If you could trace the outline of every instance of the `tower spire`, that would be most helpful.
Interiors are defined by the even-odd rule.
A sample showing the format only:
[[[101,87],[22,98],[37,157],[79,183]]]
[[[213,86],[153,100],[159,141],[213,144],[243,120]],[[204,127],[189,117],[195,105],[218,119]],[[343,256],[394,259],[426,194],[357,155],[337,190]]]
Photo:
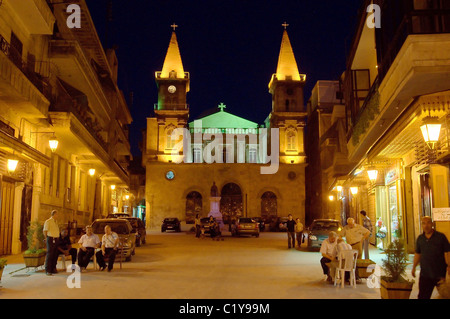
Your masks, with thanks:
[[[173,30],[171,38],[162,69],[160,76],[162,78],[167,78],[171,77],[180,78],[180,79],[185,78],[185,75],[182,61],[176,34],[175,30],[179,26],[174,23],[174,24],[170,26],[174,29]]]
[[[293,51],[291,44],[286,28],[289,24],[284,23],[285,31],[284,29],[278,62],[276,75],[279,80],[284,80],[288,77],[292,77],[292,80],[300,81],[300,75],[295,57]]]

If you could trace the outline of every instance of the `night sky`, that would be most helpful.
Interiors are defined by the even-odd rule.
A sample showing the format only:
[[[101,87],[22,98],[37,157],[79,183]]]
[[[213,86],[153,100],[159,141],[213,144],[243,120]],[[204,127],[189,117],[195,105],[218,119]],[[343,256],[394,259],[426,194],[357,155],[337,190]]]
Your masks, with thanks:
[[[146,118],[153,115],[153,106],[157,101],[157,91],[154,75],[155,71],[161,71],[172,30],[170,26],[175,22],[179,27],[176,31],[184,68],[191,76],[191,90],[186,97],[190,108],[190,121],[222,102],[227,105],[226,111],[261,124],[271,111],[271,96],[268,90],[268,83],[276,70],[283,29],[281,25],[285,20],[289,25],[288,32],[300,72],[307,74],[304,99],[308,99],[317,80],[337,80],[345,69],[345,63],[351,40],[355,31],[357,14],[362,0],[207,0],[112,0],[112,14],[107,11],[109,0],[87,0],[96,27],[104,47],[118,46],[117,53],[119,61],[119,85],[128,99],[130,92],[134,93],[133,103],[130,107],[133,120],[130,133],[133,156],[139,156],[138,143],[141,139],[141,130],[146,127]]]

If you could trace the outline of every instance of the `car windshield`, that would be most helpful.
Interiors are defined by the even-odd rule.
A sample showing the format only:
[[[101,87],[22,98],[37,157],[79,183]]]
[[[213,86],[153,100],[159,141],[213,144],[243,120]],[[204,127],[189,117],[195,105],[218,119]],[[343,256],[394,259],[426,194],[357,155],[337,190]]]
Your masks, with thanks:
[[[334,231],[338,230],[339,226],[338,222],[316,221],[318,222],[314,222],[313,227],[312,225],[312,230],[319,230]]]
[[[242,223],[253,223],[254,221],[250,218],[240,218],[239,222]]]
[[[128,234],[129,232],[126,222],[118,222],[104,221],[100,221],[98,222],[94,222],[92,226],[93,232],[96,234],[103,234],[105,231],[105,226],[109,225],[110,226],[112,231],[117,233],[118,234]]]
[[[166,218],[165,221],[166,222],[172,223],[177,222],[177,219],[175,218]]]

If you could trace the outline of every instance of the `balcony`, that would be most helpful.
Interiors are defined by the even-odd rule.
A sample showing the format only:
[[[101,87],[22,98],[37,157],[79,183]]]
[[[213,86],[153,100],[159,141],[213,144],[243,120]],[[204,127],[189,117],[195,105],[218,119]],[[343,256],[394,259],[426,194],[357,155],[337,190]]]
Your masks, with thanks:
[[[8,5],[11,6],[18,16],[22,18],[21,21],[30,34],[49,35],[53,34],[53,27],[55,22],[55,18],[53,14],[48,5],[46,0],[11,0],[13,1],[8,1]]]
[[[45,77],[35,72],[36,64],[23,61],[21,53],[16,50],[8,43],[2,35],[0,35],[0,87],[3,92],[3,99],[7,99],[8,104],[14,104],[16,111],[21,112],[40,117],[46,117],[48,113],[48,109],[50,102],[52,88]],[[43,69],[49,70],[49,64],[45,62],[40,62]]]

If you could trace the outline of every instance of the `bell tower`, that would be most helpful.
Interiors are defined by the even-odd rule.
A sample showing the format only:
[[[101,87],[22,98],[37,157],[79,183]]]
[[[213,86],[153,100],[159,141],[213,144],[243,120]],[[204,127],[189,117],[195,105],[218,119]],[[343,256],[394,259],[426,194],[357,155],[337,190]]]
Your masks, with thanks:
[[[171,26],[174,30],[173,30],[169,45],[164,62],[162,70],[155,73],[155,77],[158,90],[158,102],[154,110],[188,110],[188,106],[186,103],[186,96],[190,89],[190,77],[189,73],[184,71],[176,34],[175,29],[178,27],[175,23]]]
[[[190,77],[189,73],[184,71],[176,34],[177,24],[172,25],[173,30],[168,48],[163,65],[162,70],[155,73],[155,79],[158,90],[158,102],[154,108],[155,117],[147,119],[147,138],[146,142],[147,146],[147,153],[149,160],[170,163],[176,160],[173,155],[176,145],[183,137],[179,137],[176,141],[172,139],[174,130],[180,128],[186,128],[189,116],[189,108],[186,102],[186,96],[190,89]],[[182,150],[180,154],[182,157]]]
[[[306,74],[300,74],[288,34],[286,29],[288,25],[286,22],[282,25],[284,28],[276,73],[273,74],[268,86],[272,97],[272,111],[269,117],[270,128],[279,128],[280,140],[280,163],[294,164],[303,163],[307,160],[304,151],[304,131],[306,115],[304,105],[304,95],[303,90],[306,79]]]

